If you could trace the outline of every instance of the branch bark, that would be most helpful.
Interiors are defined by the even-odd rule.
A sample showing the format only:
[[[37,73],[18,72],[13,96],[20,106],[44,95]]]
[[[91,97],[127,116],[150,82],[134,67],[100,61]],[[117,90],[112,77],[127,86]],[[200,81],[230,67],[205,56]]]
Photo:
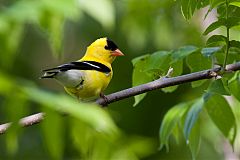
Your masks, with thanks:
[[[171,86],[173,86],[185,83],[190,82],[196,81],[204,79],[209,79],[215,77],[220,74],[221,70],[221,67],[217,67],[215,68],[201,71],[184,75],[179,76],[170,78],[163,78],[144,84],[116,92],[108,95],[104,98],[100,98],[96,100],[96,103],[102,106],[106,106],[108,104],[130,97],[137,95],[154,90]],[[40,122],[44,119],[45,114],[43,113],[38,113],[27,117],[23,118],[19,121],[19,124],[24,127],[30,126],[36,124]],[[235,63],[227,65],[226,67],[226,71],[229,72],[240,70],[240,62]],[[5,133],[8,128],[10,127],[11,123],[8,123],[0,125],[0,134],[1,134]]]
[[[25,127],[31,126],[40,122],[44,119],[45,113],[38,113],[22,118],[21,120],[20,118],[19,124],[20,126]],[[1,134],[5,133],[12,123],[10,122],[11,123],[7,123],[0,125],[0,134]]]

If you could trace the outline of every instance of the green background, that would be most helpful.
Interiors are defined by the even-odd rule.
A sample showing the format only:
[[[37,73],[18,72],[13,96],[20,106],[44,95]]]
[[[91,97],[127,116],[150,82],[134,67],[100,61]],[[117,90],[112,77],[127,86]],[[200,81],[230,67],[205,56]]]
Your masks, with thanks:
[[[69,109],[70,116],[62,116],[55,112],[56,106],[66,97],[73,104],[75,100],[66,94],[63,88],[56,81],[39,79],[42,73],[40,70],[76,60],[84,55],[87,46],[99,37],[108,37],[114,41],[125,55],[116,59],[113,64],[114,76],[104,94],[109,94],[132,86],[132,80],[133,66],[131,62],[133,58],[160,50],[171,50],[186,45],[204,46],[207,37],[202,35],[205,21],[203,20],[204,10],[197,12],[191,20],[185,20],[181,13],[180,2],[167,0],[88,0],[40,0],[36,1],[30,0],[0,0],[0,7],[0,123],[15,121],[21,117],[42,111],[47,112],[46,122],[22,129],[18,127],[12,127],[6,134],[0,135],[0,159],[6,159],[10,158],[17,159],[90,159],[191,159],[191,153],[186,143],[182,137],[178,143],[171,136],[169,152],[164,148],[160,151],[159,130],[164,114],[173,106],[182,102],[192,100],[201,96],[208,85],[192,88],[190,84],[180,85],[176,91],[171,93],[165,93],[159,90],[149,92],[143,101],[133,108],[134,98],[129,98],[110,104],[103,112],[109,113],[117,127],[121,136],[116,136],[110,131],[112,120],[109,120],[109,125],[103,133],[93,126],[99,124],[91,119],[95,115],[95,111],[83,111],[88,114],[89,120],[84,121],[81,114],[72,117],[73,109]],[[226,147],[231,148],[228,142],[207,117],[202,116],[201,121],[202,125],[200,130],[202,135],[200,151],[196,159],[224,159]],[[184,63],[184,73],[191,72]],[[103,114],[95,120],[102,119],[107,115]],[[234,30],[231,34],[239,33],[239,30]],[[240,112],[237,108],[236,113]]]

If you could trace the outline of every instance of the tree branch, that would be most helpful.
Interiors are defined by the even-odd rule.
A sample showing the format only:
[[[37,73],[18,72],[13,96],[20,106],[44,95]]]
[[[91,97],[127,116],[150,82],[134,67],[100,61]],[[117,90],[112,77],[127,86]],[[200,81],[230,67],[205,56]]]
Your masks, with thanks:
[[[34,114],[23,118],[21,120],[20,118],[19,125],[23,127],[31,126],[40,122],[44,119],[45,113],[36,113],[38,114]],[[1,134],[5,133],[8,128],[9,128],[12,123],[7,123],[0,125],[0,134]]]
[[[196,81],[204,79],[209,79],[217,76],[221,71],[221,67],[217,67],[215,68],[201,71],[184,75],[179,76],[170,78],[161,78],[151,82],[137,86],[116,92],[108,95],[104,98],[100,98],[96,100],[96,103],[103,106],[123,99],[137,95],[150,91],[154,90],[171,86],[173,86],[185,83],[190,82]],[[27,117],[23,118],[19,121],[19,124],[24,127],[30,126],[36,124],[40,122],[44,119],[45,114],[43,113],[38,113]],[[240,70],[240,62],[235,63],[227,65],[226,67],[226,71],[229,72]],[[8,128],[10,127],[11,123],[8,123],[0,125],[0,134],[1,134],[5,133]]]

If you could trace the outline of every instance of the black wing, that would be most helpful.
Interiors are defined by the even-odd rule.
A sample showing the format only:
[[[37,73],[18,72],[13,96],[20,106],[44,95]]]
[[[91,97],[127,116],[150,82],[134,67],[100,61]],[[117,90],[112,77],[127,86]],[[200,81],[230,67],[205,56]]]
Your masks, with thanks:
[[[54,70],[63,71],[63,72],[69,70],[73,69],[80,70],[94,70],[99,71],[104,73],[108,73],[111,72],[111,69],[105,65],[101,63],[93,61],[81,61],[83,62],[75,61],[77,62],[72,62],[65,64],[59,66],[54,68],[42,70],[45,72],[54,71]]]

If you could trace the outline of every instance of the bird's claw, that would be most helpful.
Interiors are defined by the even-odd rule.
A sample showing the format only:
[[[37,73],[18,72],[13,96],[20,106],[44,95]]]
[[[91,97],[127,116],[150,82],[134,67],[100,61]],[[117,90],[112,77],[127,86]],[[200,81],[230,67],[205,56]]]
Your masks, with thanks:
[[[102,93],[100,93],[100,97],[104,99],[104,104],[103,102],[102,106],[105,107],[107,106],[109,101],[107,97]]]

